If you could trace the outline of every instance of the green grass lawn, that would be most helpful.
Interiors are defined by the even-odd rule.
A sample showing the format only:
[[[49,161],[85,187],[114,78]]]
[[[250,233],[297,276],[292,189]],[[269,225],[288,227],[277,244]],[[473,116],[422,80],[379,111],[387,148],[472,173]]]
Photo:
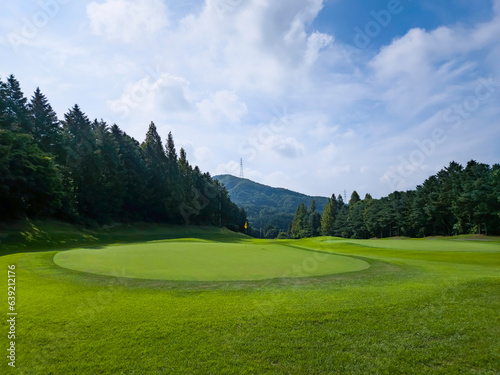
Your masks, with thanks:
[[[54,262],[59,266],[75,270],[111,276],[117,275],[134,278],[161,280],[216,281],[261,280],[290,276],[301,277],[292,273],[296,267],[304,269],[302,277],[332,274],[363,270],[369,267],[368,263],[360,259],[349,257],[310,251],[298,248],[266,243],[249,243],[243,244],[204,242],[199,241],[183,242],[168,240],[129,245],[110,246],[98,249],[78,249],[61,252],[55,255]]]
[[[468,238],[412,240],[369,240],[365,241],[322,238],[293,241],[259,241],[213,229],[188,230],[188,240],[146,243],[148,228],[111,229],[106,232],[85,233],[94,239],[79,238],[79,232],[68,241],[80,248],[86,243],[96,248],[87,250],[93,254],[116,250],[116,256],[155,245],[175,244],[187,252],[220,249],[237,252],[246,247],[252,248],[251,253],[241,252],[254,260],[259,259],[253,252],[260,248],[271,249],[273,262],[282,254],[287,263],[285,274],[270,279],[229,281],[204,277],[202,281],[190,280],[150,280],[126,277],[127,273],[110,276],[67,269],[54,264],[54,257],[67,245],[61,232],[59,238],[46,228],[43,238],[17,246],[14,241],[5,241],[0,263],[7,280],[7,265],[16,264],[16,305],[18,314],[16,328],[16,369],[9,368],[6,356],[0,365],[0,374],[362,374],[500,374],[500,241],[473,241]],[[312,263],[303,263],[303,259],[319,254],[318,267],[325,254],[339,255],[369,263],[370,268],[346,273],[314,274]],[[161,227],[151,229],[150,240],[183,237],[186,228],[167,228],[161,236]],[[3,347],[8,348],[6,317],[2,326]],[[2,311],[7,314],[7,286],[5,281]],[[219,264],[204,261],[213,276]]]

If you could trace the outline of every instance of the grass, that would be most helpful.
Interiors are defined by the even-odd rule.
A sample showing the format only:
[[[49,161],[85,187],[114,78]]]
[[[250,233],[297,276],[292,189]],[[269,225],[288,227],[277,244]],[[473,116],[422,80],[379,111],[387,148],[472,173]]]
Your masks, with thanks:
[[[147,280],[91,274],[58,267],[52,260],[58,251],[35,246],[38,251],[11,243],[0,259],[0,268],[6,271],[9,264],[16,264],[17,347],[16,370],[11,370],[4,359],[0,366],[0,373],[39,374],[500,374],[500,245],[498,241],[472,241],[466,238],[426,240],[371,240],[363,241],[322,238],[293,241],[259,241],[204,228],[196,240],[175,241],[189,248],[209,240],[214,245],[221,241],[242,246],[262,246],[311,255],[306,249],[365,260],[371,267],[361,271],[327,275],[307,274],[311,269],[299,262],[284,278],[232,281],[210,280],[196,281]],[[135,235],[122,236],[118,227],[110,233],[94,232],[92,245],[144,241],[147,236],[147,225]],[[160,227],[152,227],[151,239],[174,238],[186,229],[169,228],[160,236]],[[3,345],[9,344],[5,333]],[[7,332],[5,321],[0,328]],[[60,251],[65,246],[57,242]]]
[[[294,267],[304,267],[304,277],[342,273],[367,269],[370,265],[363,260],[350,257],[308,251],[303,249],[268,243],[253,243],[243,244],[202,242],[198,241],[184,242],[166,240],[130,245],[109,246],[101,249],[78,249],[61,252],[55,255],[54,262],[59,266],[75,270],[111,276],[117,275],[134,278],[161,280],[214,281],[260,280],[284,277],[288,274],[292,275]]]

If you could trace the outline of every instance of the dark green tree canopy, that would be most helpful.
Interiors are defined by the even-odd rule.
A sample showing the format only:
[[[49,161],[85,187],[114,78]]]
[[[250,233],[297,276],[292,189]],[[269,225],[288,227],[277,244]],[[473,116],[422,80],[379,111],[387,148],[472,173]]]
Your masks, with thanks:
[[[164,147],[154,122],[150,123],[145,139],[142,144],[122,131],[116,123],[111,127],[102,120],[91,121],[76,103],[64,116],[64,121],[60,122],[47,99],[37,87],[29,103],[22,93],[19,82],[11,75],[6,82],[0,81],[0,221],[26,217],[54,217],[84,224],[107,223],[115,221],[155,221],[180,224],[222,225],[234,230],[243,231],[247,213],[235,205],[230,199],[225,187],[212,179],[208,173],[202,173],[198,167],[192,168],[183,149],[178,160],[172,133],[169,133]]]

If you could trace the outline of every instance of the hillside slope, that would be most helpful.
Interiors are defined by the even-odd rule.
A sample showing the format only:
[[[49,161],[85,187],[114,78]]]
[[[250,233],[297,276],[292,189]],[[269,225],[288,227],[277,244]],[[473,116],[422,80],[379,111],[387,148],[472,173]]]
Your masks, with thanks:
[[[313,197],[282,188],[276,188],[255,182],[248,179],[240,178],[230,175],[219,175],[213,177],[225,185],[232,201],[246,210],[249,221],[255,230],[259,230],[269,224],[278,226],[281,230],[286,231],[289,223],[292,221],[295,211],[298,205],[303,202],[309,208],[313,199],[315,200],[317,212],[321,213],[328,200],[326,197]]]

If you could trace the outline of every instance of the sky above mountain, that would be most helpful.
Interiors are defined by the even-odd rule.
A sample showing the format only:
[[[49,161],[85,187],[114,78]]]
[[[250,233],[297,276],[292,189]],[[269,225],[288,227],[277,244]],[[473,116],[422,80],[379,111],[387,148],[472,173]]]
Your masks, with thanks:
[[[120,0],[79,1],[43,0],[36,2],[3,2],[0,18],[0,78],[13,73],[20,82],[25,95],[30,97],[38,85],[61,118],[76,102],[89,117],[116,124],[141,142],[151,121],[155,122],[163,139],[172,131],[177,148],[184,147],[191,163],[210,173],[239,175],[239,160],[243,157],[245,177],[268,185],[288,188],[311,195],[328,195],[354,191],[379,197],[396,190],[410,190],[453,160],[464,164],[471,159],[490,164],[500,161],[500,0],[443,0],[380,0],[208,0],[204,1]]]

